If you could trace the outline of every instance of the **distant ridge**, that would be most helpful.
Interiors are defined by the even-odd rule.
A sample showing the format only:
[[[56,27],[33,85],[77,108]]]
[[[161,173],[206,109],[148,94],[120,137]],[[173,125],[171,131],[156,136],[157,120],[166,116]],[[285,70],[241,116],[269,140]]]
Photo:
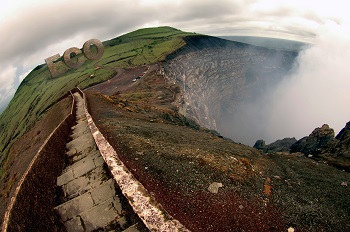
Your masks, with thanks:
[[[6,108],[0,108],[0,180],[4,173],[2,166],[8,157],[9,150],[14,140],[21,136],[43,116],[47,110],[66,94],[70,90],[75,87],[85,88],[109,79],[116,75],[116,68],[125,68],[152,63],[156,63],[165,59],[167,55],[171,53],[185,45],[184,37],[195,34],[182,31],[171,27],[166,26],[164,27],[144,28],[133,31],[104,42],[105,52],[102,58],[98,62],[86,60],[82,66],[77,69],[71,69],[58,78],[51,78],[46,64],[39,65],[30,72],[24,79],[19,86],[14,96]],[[90,78],[98,65],[103,67],[94,78]]]
[[[220,38],[228,40],[240,42],[257,46],[264,47],[272,49],[290,51],[299,51],[308,46],[308,45],[309,44],[298,41],[284,39],[272,38],[265,37],[251,36],[217,36]]]

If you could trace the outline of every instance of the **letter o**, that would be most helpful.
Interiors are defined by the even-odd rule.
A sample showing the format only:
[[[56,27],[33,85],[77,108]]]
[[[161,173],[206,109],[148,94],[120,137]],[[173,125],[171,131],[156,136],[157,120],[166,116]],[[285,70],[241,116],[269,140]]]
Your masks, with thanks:
[[[90,60],[96,60],[100,58],[101,58],[104,53],[104,47],[101,41],[97,39],[91,39],[87,41],[86,41],[83,46],[83,50],[85,57],[89,59]],[[90,46],[94,44],[97,49],[97,53],[95,54],[91,53]]]
[[[80,57],[77,55],[81,54],[82,53],[80,49],[76,47],[73,47],[68,49],[64,52],[63,57],[64,61],[67,66],[71,68],[78,68],[84,63],[84,59],[81,55]],[[71,59],[71,53],[73,53],[77,56],[78,56],[77,59],[78,59],[77,62],[73,62]]]

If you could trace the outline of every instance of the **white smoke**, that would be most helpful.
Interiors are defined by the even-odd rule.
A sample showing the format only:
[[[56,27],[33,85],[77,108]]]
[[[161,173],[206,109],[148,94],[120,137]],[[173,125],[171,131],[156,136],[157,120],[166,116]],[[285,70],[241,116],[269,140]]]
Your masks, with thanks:
[[[322,124],[328,124],[338,133],[350,119],[350,32],[349,27],[330,22],[320,28],[318,37],[315,40],[314,44],[302,52],[297,59],[297,64],[292,75],[284,80],[271,95],[267,97],[265,103],[269,105],[263,116],[267,120],[266,123],[264,138],[268,143],[284,137],[294,137],[299,138],[310,134],[314,128],[322,126]]]
[[[308,135],[317,127],[327,124],[338,133],[350,119],[350,32],[349,27],[330,22],[328,22],[321,27],[318,31],[318,36],[315,38],[314,43],[300,53],[296,60],[295,65],[291,72],[268,93],[260,97],[254,102],[245,103],[236,107],[234,115],[223,119],[223,126],[218,128],[220,133],[227,137],[231,138],[237,142],[241,142],[248,145],[253,145],[257,139],[263,139],[268,143],[287,137],[294,137],[298,139]]]

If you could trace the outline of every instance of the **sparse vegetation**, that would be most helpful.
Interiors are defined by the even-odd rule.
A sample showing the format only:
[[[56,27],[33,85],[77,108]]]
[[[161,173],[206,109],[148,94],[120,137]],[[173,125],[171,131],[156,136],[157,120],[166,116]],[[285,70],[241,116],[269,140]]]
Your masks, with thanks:
[[[3,159],[6,172],[0,180],[0,193],[6,201],[0,200],[0,217],[7,202],[16,184],[17,179],[23,175],[18,170],[25,170],[24,165],[30,162],[31,155],[59,122],[70,112],[70,99],[66,98],[55,104],[69,89],[75,86],[85,87],[114,76],[121,70],[124,74],[86,90],[89,110],[96,124],[105,137],[116,150],[119,157],[134,175],[166,209],[172,215],[192,231],[286,231],[290,226],[299,231],[349,231],[350,200],[348,183],[349,173],[338,170],[321,162],[317,162],[299,154],[286,154],[281,152],[266,154],[255,149],[232,141],[184,116],[186,108],[178,108],[187,103],[182,97],[184,83],[196,93],[196,89],[188,85],[194,78],[175,83],[163,76],[159,70],[163,64],[136,67],[123,70],[118,68],[132,66],[160,60],[170,52],[184,44],[181,38],[187,34],[172,28],[164,27],[139,30],[105,42],[106,52],[99,62],[87,61],[80,69],[68,71],[64,76],[54,79],[48,78],[48,71],[45,65],[38,66],[23,82],[6,113],[1,116],[0,123],[2,143],[0,149],[1,153],[13,144],[7,159]],[[192,52],[207,46],[194,36]],[[207,189],[214,183],[222,185],[216,194]],[[190,58],[187,63],[197,61],[205,64],[198,54]],[[198,85],[203,89],[209,89],[212,85],[206,76],[205,81],[211,85]],[[217,43],[217,38],[209,38],[209,47]],[[236,46],[234,50],[238,59],[242,58],[242,54]],[[34,196],[29,194],[23,202],[29,204]],[[227,65],[228,70],[238,71],[236,66]],[[234,92],[239,96],[248,91]],[[52,200],[53,197],[36,200]],[[226,89],[232,88],[222,82]],[[135,78],[143,72],[142,78]],[[36,175],[35,180],[43,180]],[[217,98],[215,104],[223,99]],[[25,130],[30,131],[21,136]]]
[[[349,190],[348,186],[349,174],[324,164],[315,162],[305,156],[285,154],[264,154],[253,148],[233,142],[194,123],[188,124],[188,119],[172,109],[176,103],[169,88],[170,83],[164,83],[163,77],[150,72],[126,90],[108,97],[103,93],[87,92],[90,111],[97,125],[105,137],[116,150],[119,157],[140,182],[144,185],[167,210],[172,215],[192,231],[286,231],[290,226],[299,231],[349,231]],[[223,187],[214,194],[207,189],[214,182],[221,183]],[[165,99],[158,99],[162,95]]]
[[[105,52],[102,58],[96,62],[88,60],[78,69],[71,69],[62,76],[57,78],[51,78],[49,71],[46,64],[39,65],[24,79],[6,110],[0,115],[0,124],[2,127],[0,133],[0,178],[3,173],[2,167],[7,158],[9,150],[14,141],[22,135],[39,120],[40,120],[47,110],[71,89],[77,86],[81,88],[87,87],[106,80],[112,77],[116,74],[115,68],[122,68],[161,61],[170,53],[186,44],[181,37],[192,34],[169,27],[160,27],[158,28],[148,28],[139,30],[129,33],[108,41],[104,42]],[[93,78],[89,76],[94,73],[96,66],[103,66],[95,74]]]
[[[283,224],[276,216],[277,211],[272,208],[266,213],[266,207],[261,207],[261,198],[265,199],[263,188],[264,180],[259,173],[265,169],[265,158],[255,149],[222,138],[185,117],[174,110],[175,98],[169,88],[170,83],[165,83],[163,76],[150,72],[127,90],[109,97],[99,93],[87,92],[90,111],[101,131],[116,150],[119,157],[140,182],[145,186],[168,211],[172,215],[182,222],[190,231],[228,231],[232,225],[237,225],[249,231],[253,228],[266,228],[264,220],[272,220],[282,232]],[[206,189],[212,182],[220,182],[223,186],[215,196]],[[180,86],[172,86],[175,91]],[[249,226],[244,222],[250,220]],[[241,210],[239,205],[245,205]]]

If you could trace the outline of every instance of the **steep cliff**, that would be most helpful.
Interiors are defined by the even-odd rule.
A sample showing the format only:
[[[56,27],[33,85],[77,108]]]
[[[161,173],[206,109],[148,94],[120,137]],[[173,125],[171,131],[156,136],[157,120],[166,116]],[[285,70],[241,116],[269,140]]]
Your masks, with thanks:
[[[333,167],[298,154],[264,153],[248,146],[236,143],[194,123],[179,113],[178,108],[174,106],[183,91],[182,86],[168,81],[156,70],[159,66],[153,64],[143,78],[131,83],[133,76],[119,78],[91,88],[87,94],[90,111],[97,125],[128,168],[168,211],[172,215],[192,231],[286,231],[291,226],[297,231],[349,231],[350,203],[348,182],[350,173],[344,172]],[[128,88],[120,87],[121,79],[129,78],[130,82],[125,82]],[[115,93],[110,95],[112,88]],[[119,91],[115,92],[115,86]]]
[[[229,130],[240,107],[260,99],[282,80],[293,66],[297,53],[263,48],[206,36],[193,36],[171,28],[159,28],[150,30],[139,30],[106,42],[108,50],[99,63],[103,67],[95,77],[109,80],[86,89],[89,111],[100,130],[117,152],[119,157],[134,175],[169,213],[193,231],[257,231],[287,231],[291,226],[298,231],[349,231],[350,205],[348,181],[350,174],[304,156],[292,154],[288,155],[276,153],[267,154],[251,147],[234,142],[204,127],[218,130],[225,135]],[[46,82],[47,68],[43,67],[33,71],[43,72],[41,85],[22,86],[23,98],[37,91],[45,92],[49,89],[54,96],[47,105],[56,105],[54,99],[72,86],[87,87],[98,81],[89,76],[95,69],[95,63],[89,63],[88,70],[79,69],[60,79],[60,84],[54,89]],[[337,141],[329,153],[320,153],[331,160],[334,153],[339,157],[349,157],[350,123],[345,128],[334,138],[334,134],[329,138]],[[25,167],[28,162],[23,161],[22,152],[10,153],[8,161],[9,181],[0,181],[7,191],[15,187],[18,170],[15,165],[22,162]],[[21,145],[33,143],[33,135],[44,135],[36,128],[17,142]],[[268,149],[275,149],[277,145],[288,146],[292,140],[282,140]],[[39,112],[46,109],[35,97],[30,103],[40,108]],[[27,84],[37,79],[37,72],[33,72],[27,79]],[[166,55],[176,50],[165,62],[159,63]],[[7,133],[3,138],[12,134],[1,122],[0,128],[5,128]],[[11,124],[18,121],[26,125],[28,120],[15,119]],[[252,124],[243,129],[249,130],[256,125]],[[47,129],[43,120],[41,125]],[[10,200],[7,196],[1,199]],[[8,117],[15,115],[13,111]],[[325,128],[329,133],[331,128]],[[265,107],[263,100],[261,107]],[[199,124],[190,119],[195,119]]]
[[[169,79],[183,87],[183,92],[179,101],[179,105],[183,114],[194,119],[200,124],[211,129],[217,130],[222,134],[232,138],[230,129],[227,124],[234,124],[238,107],[254,102],[266,93],[273,89],[275,85],[281,81],[291,69],[297,54],[296,52],[274,50],[226,40],[208,36],[190,36],[185,39],[187,45],[175,53],[168,57],[168,61],[165,66],[165,71]]]

